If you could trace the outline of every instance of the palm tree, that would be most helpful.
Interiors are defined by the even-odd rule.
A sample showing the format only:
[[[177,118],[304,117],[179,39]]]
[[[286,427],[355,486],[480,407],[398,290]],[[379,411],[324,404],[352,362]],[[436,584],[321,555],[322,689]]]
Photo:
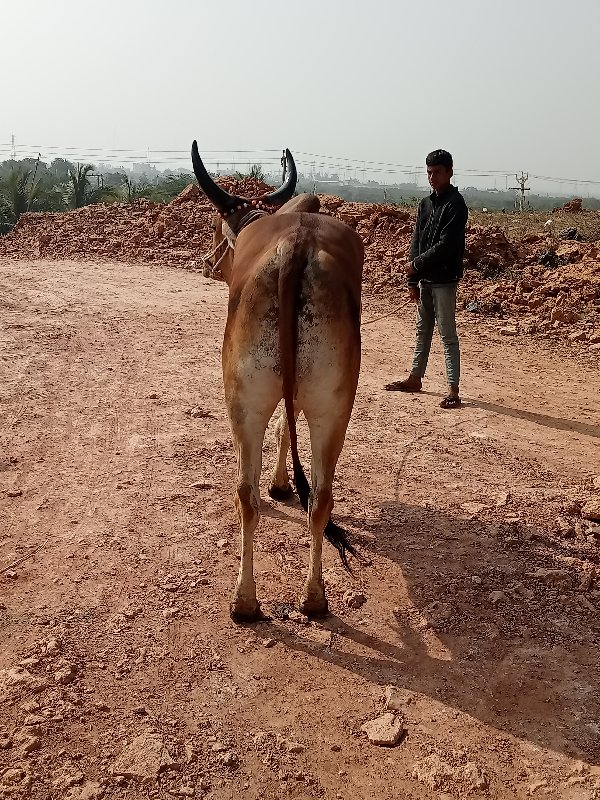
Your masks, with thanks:
[[[92,189],[88,175],[93,172],[94,166],[90,164],[82,165],[77,163],[77,167],[73,169],[69,168],[68,177],[68,182],[64,186],[64,199],[66,204],[71,208],[75,209],[95,203],[100,203],[107,200],[116,199],[120,197],[117,187],[106,187],[102,186]]]
[[[3,200],[3,205],[5,210],[4,214],[10,222],[14,224],[22,214],[28,211],[33,206],[35,206],[40,190],[40,184],[31,182],[28,188],[32,174],[32,170],[19,167],[12,169],[10,173],[3,183],[1,195]]]
[[[67,189],[69,204],[74,209],[79,208],[86,205],[86,197],[90,183],[88,175],[95,168],[90,164],[82,165],[78,163],[76,169],[68,169],[68,178]]]

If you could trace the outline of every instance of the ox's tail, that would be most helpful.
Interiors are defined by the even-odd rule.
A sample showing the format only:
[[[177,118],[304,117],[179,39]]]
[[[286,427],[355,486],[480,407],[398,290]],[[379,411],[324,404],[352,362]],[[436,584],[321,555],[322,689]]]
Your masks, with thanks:
[[[297,238],[280,246],[280,258],[278,289],[279,311],[279,335],[280,357],[284,399],[289,431],[294,480],[300,502],[305,512],[309,510],[310,487],[302,466],[298,452],[296,421],[294,411],[294,392],[296,377],[296,372],[300,286],[309,251],[302,233],[299,233]],[[358,553],[350,543],[346,532],[329,518],[324,533],[325,538],[336,548],[345,569],[350,570],[347,553],[359,558]]]

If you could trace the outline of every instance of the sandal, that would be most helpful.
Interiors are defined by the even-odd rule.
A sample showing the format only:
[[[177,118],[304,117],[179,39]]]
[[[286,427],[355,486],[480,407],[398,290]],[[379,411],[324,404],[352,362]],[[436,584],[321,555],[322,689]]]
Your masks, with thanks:
[[[385,385],[384,388],[387,391],[398,391],[410,393],[415,393],[421,391],[422,387],[420,381],[418,387],[411,383],[409,379],[405,379],[407,380],[396,381]]]
[[[461,400],[459,396],[448,395],[440,402],[440,407],[444,409],[453,409],[457,408],[461,406]]]

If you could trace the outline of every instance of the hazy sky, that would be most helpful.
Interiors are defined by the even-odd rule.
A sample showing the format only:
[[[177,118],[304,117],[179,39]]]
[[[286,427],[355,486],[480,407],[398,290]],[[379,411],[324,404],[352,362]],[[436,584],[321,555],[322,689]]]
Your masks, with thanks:
[[[95,159],[119,162],[119,157],[101,158],[117,150],[150,151],[186,151],[195,137],[202,152],[291,148],[304,171],[313,159],[302,152],[330,156],[333,165],[347,158],[419,166],[430,149],[443,146],[454,154],[459,186],[474,183],[460,170],[505,171],[525,170],[534,175],[600,180],[600,2],[593,0],[430,0],[426,2],[395,0],[294,0],[169,0],[104,0],[95,3],[88,0],[3,0],[1,17],[0,76],[0,160],[9,157],[10,136],[15,135],[19,156],[28,154],[21,147],[53,157],[52,146],[69,156],[99,151]],[[505,177],[496,179],[498,188],[505,188]],[[182,158],[177,152],[162,158]]]

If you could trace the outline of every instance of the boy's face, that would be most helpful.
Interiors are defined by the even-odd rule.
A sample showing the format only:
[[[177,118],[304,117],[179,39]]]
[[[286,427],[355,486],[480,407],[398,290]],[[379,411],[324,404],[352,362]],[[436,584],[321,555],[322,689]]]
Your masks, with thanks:
[[[441,165],[437,165],[433,166],[427,166],[428,181],[432,189],[437,192],[446,188],[450,183],[453,174],[453,170]]]

